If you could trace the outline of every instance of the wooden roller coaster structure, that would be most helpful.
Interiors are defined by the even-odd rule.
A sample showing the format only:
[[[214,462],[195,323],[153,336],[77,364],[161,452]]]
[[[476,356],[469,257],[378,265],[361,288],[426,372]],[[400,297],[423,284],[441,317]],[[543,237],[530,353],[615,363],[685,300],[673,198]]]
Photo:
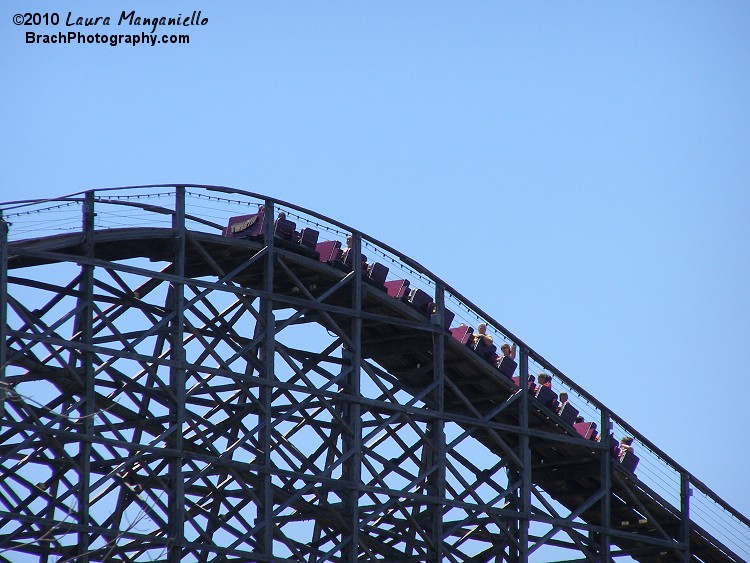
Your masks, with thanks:
[[[0,261],[0,561],[75,562],[444,562],[541,561],[740,562],[750,558],[750,521],[521,340],[427,269],[389,246],[321,214],[272,198],[226,187],[175,185],[94,190],[55,199],[2,204]],[[449,328],[457,311],[469,322],[486,322],[493,334],[518,346],[516,382],[454,337]],[[522,382],[539,369],[554,375],[555,386],[595,416],[601,439],[589,440]],[[295,229],[303,226],[327,239],[352,237],[348,260],[327,260]],[[428,296],[427,306],[393,296],[382,283],[399,270]],[[635,474],[614,457],[615,431],[634,436],[642,462]],[[258,221],[252,236],[243,235],[249,224],[228,231],[231,216],[274,217],[281,210],[292,223],[292,236],[281,236],[273,220]],[[650,479],[649,463],[668,479]]]

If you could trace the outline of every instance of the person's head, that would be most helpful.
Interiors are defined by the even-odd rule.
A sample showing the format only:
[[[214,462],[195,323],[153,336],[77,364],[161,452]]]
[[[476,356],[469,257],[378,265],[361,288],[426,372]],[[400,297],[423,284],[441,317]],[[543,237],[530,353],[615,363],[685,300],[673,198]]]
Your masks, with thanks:
[[[509,356],[511,353],[511,348],[509,344],[504,342],[501,346],[501,352],[503,356]]]
[[[559,401],[562,402],[567,402],[568,400],[568,396],[567,392],[563,392],[565,391],[559,393]]]
[[[551,377],[548,374],[544,373],[540,373],[537,378],[539,382],[539,383],[543,384],[548,382],[551,381]]]
[[[286,218],[286,213],[282,211],[283,212],[279,212],[278,217],[278,219],[283,220],[287,219]]]
[[[575,422],[578,423],[584,422],[584,420],[583,416],[578,416],[575,418]]]
[[[486,323],[481,322],[483,323],[479,323],[477,327],[477,333],[480,334],[485,334],[486,330]]]
[[[630,446],[633,442],[633,438],[629,436],[626,436],[621,439],[620,443],[624,445]]]
[[[346,241],[347,247],[353,247],[353,239],[351,235],[349,235],[348,237],[347,235]]]

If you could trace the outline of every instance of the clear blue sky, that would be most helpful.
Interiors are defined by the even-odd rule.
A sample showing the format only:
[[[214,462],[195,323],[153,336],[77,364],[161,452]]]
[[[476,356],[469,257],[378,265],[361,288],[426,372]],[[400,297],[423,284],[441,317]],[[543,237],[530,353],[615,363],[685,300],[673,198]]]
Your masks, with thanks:
[[[0,157],[2,165],[0,200],[55,196],[95,187],[174,182],[222,184],[267,194],[328,214],[398,248],[447,281],[549,359],[745,514],[750,513],[747,437],[750,288],[750,4],[744,1],[514,2],[286,2],[61,0],[56,2],[4,0],[0,6]],[[189,46],[25,45],[25,32],[50,33],[74,28],[14,26],[12,15],[32,10],[116,18],[122,10],[167,17],[200,9],[208,25],[190,28]],[[112,24],[85,33],[138,32]]]

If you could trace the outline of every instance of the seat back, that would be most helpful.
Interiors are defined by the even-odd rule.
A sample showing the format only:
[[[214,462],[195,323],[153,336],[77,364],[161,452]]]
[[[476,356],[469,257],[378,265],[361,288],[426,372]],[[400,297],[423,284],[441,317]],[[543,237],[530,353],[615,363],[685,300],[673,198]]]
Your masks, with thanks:
[[[377,262],[372,264],[368,268],[367,273],[367,277],[374,282],[379,285],[384,285],[389,270],[389,268],[380,263]]]
[[[540,385],[536,390],[535,395],[538,400],[543,404],[549,407],[553,407],[557,401],[557,394],[550,388],[544,385]]]
[[[595,437],[597,433],[596,428],[596,424],[592,422],[585,421],[583,422],[578,422],[573,424],[576,431],[583,437],[587,439],[592,439],[592,435]]]
[[[307,227],[302,229],[299,236],[299,244],[311,250],[316,250],[317,240],[318,242],[319,233],[317,230]]]
[[[338,241],[324,241],[316,244],[315,250],[319,253],[319,261],[327,263],[336,260],[340,257],[341,251],[341,243]]]
[[[517,363],[511,358],[507,356],[503,356],[498,366],[499,371],[508,378],[512,378],[513,375],[517,367]]]
[[[223,230],[222,235],[237,238],[253,237],[261,235],[263,231],[264,210],[262,208],[258,213],[231,217],[228,222],[227,227]]]
[[[620,459],[620,464],[631,472],[634,473],[637,466],[639,462],[639,458],[631,451],[627,451],[629,452],[624,453]]]
[[[352,248],[348,247],[342,251],[340,260],[345,264],[351,267],[352,265],[352,259],[354,252]],[[363,270],[366,270],[367,264],[367,257],[361,253],[360,259],[361,257],[361,262]]]
[[[455,317],[455,313],[447,309],[444,309],[444,327],[447,331],[449,329],[452,322]]]
[[[296,227],[296,223],[286,219],[277,219],[275,222],[275,228],[274,232],[276,237],[286,241],[293,241]]]
[[[529,375],[527,383],[528,383],[528,387],[529,391],[533,392],[535,388],[535,378],[533,375]],[[516,387],[521,388],[520,383],[520,377],[516,376],[512,377],[511,378],[511,379],[516,386]]]
[[[476,352],[482,357],[488,361],[492,361],[494,356],[496,352],[496,346],[493,344],[487,344],[484,338],[478,338],[475,343],[473,347]]]
[[[558,415],[566,422],[572,425],[575,423],[575,418],[579,415],[579,411],[568,402],[566,402],[563,406]]]
[[[447,309],[444,309],[444,316],[442,325],[445,330],[450,330],[450,326],[455,316],[453,312]],[[431,319],[432,324],[440,324],[438,320],[437,309],[437,305],[433,304],[432,308]]]
[[[457,327],[451,328],[450,331],[453,337],[454,338],[461,343],[468,346],[472,340],[473,328],[464,324],[462,324]]]
[[[387,292],[390,296],[403,301],[408,297],[410,280],[403,279],[399,280],[394,280],[383,283]]]
[[[430,313],[432,309],[433,301],[429,294],[418,288],[414,288],[409,293],[408,302],[418,311],[426,315]]]

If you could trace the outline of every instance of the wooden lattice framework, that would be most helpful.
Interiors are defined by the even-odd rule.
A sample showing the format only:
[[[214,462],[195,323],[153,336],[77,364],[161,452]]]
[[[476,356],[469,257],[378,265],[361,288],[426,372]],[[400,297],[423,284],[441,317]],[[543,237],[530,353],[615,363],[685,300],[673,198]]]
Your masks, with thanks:
[[[641,561],[739,561],[727,550],[716,548],[690,525],[687,480],[683,479],[683,507],[670,511],[649,503],[633,477],[613,466],[608,435],[599,443],[587,442],[554,422],[554,414],[455,342],[444,328],[445,286],[436,280],[434,314],[421,316],[364,281],[361,269],[362,235],[354,231],[354,268],[344,272],[275,242],[270,220],[260,240],[239,240],[187,228],[184,187],[177,186],[168,227],[94,228],[100,195],[90,191],[80,197],[83,225],[77,232],[9,243],[4,232],[0,286],[2,392],[0,432],[0,561],[78,562],[101,561],[333,561],[452,562],[561,560],[604,561],[627,554]],[[640,531],[621,519],[624,510],[645,514],[656,526]],[[519,374],[525,379],[535,352],[519,342]],[[277,202],[268,197],[263,202],[270,217]],[[609,412],[602,407],[602,428],[608,424]]]

